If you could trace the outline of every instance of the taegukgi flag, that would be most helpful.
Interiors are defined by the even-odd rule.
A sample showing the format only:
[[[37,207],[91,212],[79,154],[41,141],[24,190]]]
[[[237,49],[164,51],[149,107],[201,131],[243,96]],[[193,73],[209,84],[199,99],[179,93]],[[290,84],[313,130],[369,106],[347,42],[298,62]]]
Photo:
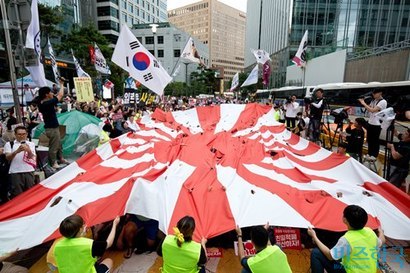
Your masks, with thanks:
[[[264,64],[268,61],[271,61],[271,59],[269,55],[270,54],[261,49],[255,50],[251,49],[251,50],[255,57],[258,63]]]
[[[237,72],[234,76],[232,80],[230,91],[232,92],[239,84],[239,72]]]
[[[248,76],[244,83],[240,86],[242,87],[254,84],[258,82],[258,72],[259,74],[258,68],[258,64],[256,64],[256,65]]]
[[[125,70],[129,72],[130,76],[132,77],[151,90],[159,95],[163,94],[164,89],[168,83],[172,81],[172,78],[155,58],[137,39],[132,33],[125,23],[122,27],[119,37],[112,56],[112,61]]]
[[[201,63],[200,56],[196,48],[193,40],[192,37],[190,37],[180,57],[193,63],[197,63],[199,64]]]
[[[39,87],[47,86],[44,70],[43,64],[41,62],[41,35],[39,23],[38,6],[37,0],[32,0],[31,7],[31,12],[32,16],[30,24],[27,30],[26,43],[26,48],[34,49],[36,55],[38,59],[38,64],[31,66],[25,67],[30,73],[31,77],[36,85]]]
[[[111,73],[110,69],[100,49],[96,43],[95,42],[94,49],[94,61],[95,69],[101,73],[110,75]]]
[[[294,63],[299,67],[305,66],[306,62],[306,52],[308,41],[308,30],[306,30],[304,35],[302,39],[297,52],[292,61]]]

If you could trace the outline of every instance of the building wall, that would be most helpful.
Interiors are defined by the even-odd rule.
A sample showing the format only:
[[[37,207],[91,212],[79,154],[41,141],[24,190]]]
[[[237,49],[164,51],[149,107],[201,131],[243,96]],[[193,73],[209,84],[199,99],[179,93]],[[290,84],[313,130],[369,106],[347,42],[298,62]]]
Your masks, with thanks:
[[[150,24],[139,25],[132,29],[131,30],[140,42],[159,60],[164,68],[168,73],[170,75],[174,74],[174,81],[179,82],[186,82],[186,68],[188,68],[188,80],[189,82],[189,77],[192,72],[197,70],[198,64],[191,63],[186,66],[179,57],[185,46],[189,38],[189,34],[167,23],[160,23],[154,38]],[[197,39],[193,38],[197,50],[204,64],[209,64],[209,53],[208,46]],[[154,47],[153,40],[155,43],[155,53],[154,51]]]
[[[209,44],[210,63],[212,67],[222,67],[224,80],[228,81],[238,72],[243,71],[244,65],[244,47],[245,33],[246,17],[245,13],[224,4],[216,0],[206,0],[168,11],[168,17],[170,22],[184,31],[197,38],[205,44]]]
[[[292,1],[290,0],[277,1],[261,0],[248,0],[247,9],[246,35],[245,50],[245,67],[249,66],[255,63],[255,58],[250,49],[262,49],[271,54],[279,51],[288,46],[288,40],[290,28],[290,21]]]
[[[382,82],[386,82],[410,80],[410,49],[394,51],[396,52],[386,53],[381,55],[368,57],[366,58],[347,61],[344,82],[371,82],[375,81]]]

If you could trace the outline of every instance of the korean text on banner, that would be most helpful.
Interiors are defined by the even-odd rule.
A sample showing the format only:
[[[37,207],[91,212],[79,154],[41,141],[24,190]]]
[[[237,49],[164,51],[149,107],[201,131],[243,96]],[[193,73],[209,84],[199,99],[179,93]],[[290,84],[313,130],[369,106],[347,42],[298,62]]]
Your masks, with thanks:
[[[79,78],[74,78],[74,83],[76,91],[77,97],[77,101],[80,102],[90,102],[94,100],[93,90],[92,85],[91,78],[83,77]]]

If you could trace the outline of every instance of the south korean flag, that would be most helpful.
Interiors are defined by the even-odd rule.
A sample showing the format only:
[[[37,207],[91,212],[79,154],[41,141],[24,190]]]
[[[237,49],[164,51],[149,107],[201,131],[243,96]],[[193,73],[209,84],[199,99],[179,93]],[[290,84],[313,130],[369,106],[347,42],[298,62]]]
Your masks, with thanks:
[[[125,70],[129,72],[130,76],[154,92],[159,95],[163,95],[164,89],[168,83],[172,81],[172,78],[155,58],[137,39],[132,33],[125,23],[122,27],[121,32],[119,37],[112,57],[112,61]]]

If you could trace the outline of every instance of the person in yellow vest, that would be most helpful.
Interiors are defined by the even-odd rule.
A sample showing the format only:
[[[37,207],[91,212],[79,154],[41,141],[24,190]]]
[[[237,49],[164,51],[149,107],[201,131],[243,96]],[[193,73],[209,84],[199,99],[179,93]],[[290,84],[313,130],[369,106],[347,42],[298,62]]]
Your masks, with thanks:
[[[264,226],[266,227],[258,226],[252,227],[251,232],[251,239],[252,243],[255,247],[256,255],[252,257],[246,257],[242,239],[242,230],[236,225],[236,232],[238,236],[238,251],[239,257],[242,267],[241,273],[292,273],[285,253],[276,245],[271,245],[268,232],[269,223]]]
[[[106,249],[112,245],[115,236],[116,228],[120,219],[118,216],[114,219],[111,231],[106,241],[94,241],[94,240],[82,237],[86,232],[86,227],[83,219],[81,216],[74,214],[64,219],[60,224],[59,231],[65,237],[56,243],[54,249],[54,255],[59,273],[71,273],[75,272],[88,273],[109,273],[113,266],[113,262],[110,258],[104,259],[101,263],[97,263],[97,259],[103,255]]]
[[[162,244],[160,244],[157,250],[157,254],[163,257],[163,266],[160,270],[164,273],[192,273],[205,272],[205,268],[204,266],[207,261],[206,250],[206,245],[207,240],[202,237],[201,244],[191,240],[195,229],[195,221],[193,217],[189,216],[185,216],[179,220],[176,227],[174,227],[174,235],[167,235]]]
[[[378,237],[372,229],[365,227],[368,219],[367,212],[359,206],[355,205],[349,205],[344,209],[343,216],[343,223],[347,225],[348,230],[338,241],[334,247],[330,249],[319,240],[314,230],[310,226],[307,233],[312,237],[318,248],[314,248],[311,253],[311,265],[312,273],[323,273],[325,268],[328,273],[377,273],[377,250],[384,244],[385,240],[384,234],[381,228],[378,229]]]

